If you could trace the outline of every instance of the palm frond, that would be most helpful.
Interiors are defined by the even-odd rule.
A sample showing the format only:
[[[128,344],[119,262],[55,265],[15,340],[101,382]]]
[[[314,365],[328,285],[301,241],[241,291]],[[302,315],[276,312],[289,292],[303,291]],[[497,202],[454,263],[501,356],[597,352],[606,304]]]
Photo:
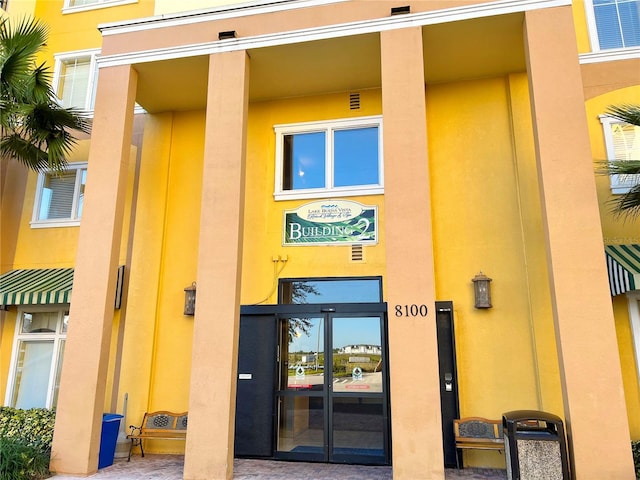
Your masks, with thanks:
[[[41,130],[45,133],[50,130],[56,131],[62,128],[68,128],[82,131],[88,134],[89,128],[89,122],[82,112],[72,108],[66,109],[50,102],[34,103],[26,105],[23,110],[25,117],[25,126],[32,130]]]
[[[24,94],[24,85],[28,80],[38,52],[45,44],[49,28],[37,20],[24,18],[14,26],[5,18],[0,24],[0,85],[4,95]]]
[[[33,101],[41,103],[42,102],[55,101],[55,94],[51,86],[52,78],[51,71],[43,63],[41,65],[33,69],[32,74],[29,80],[30,85],[30,89],[32,93]]]
[[[49,31],[49,27],[37,19],[24,17],[16,23],[11,23],[7,17],[0,24],[0,47],[9,51],[19,51],[26,55],[35,56],[38,52],[46,43]]]
[[[49,169],[49,160],[46,152],[38,148],[30,142],[19,135],[14,133],[14,134],[3,136],[0,142],[0,156],[5,157],[13,158],[27,167],[32,170],[39,172]],[[53,170],[61,170],[63,166],[58,167],[54,166]]]
[[[0,130],[2,134],[0,145],[0,153],[4,158],[10,157],[37,171],[48,169],[60,171],[66,167],[66,160],[77,142],[72,132],[77,131],[86,133],[90,132],[90,121],[82,112],[74,109],[66,109],[59,106],[51,85],[52,76],[50,71],[44,63],[39,65],[35,63],[37,53],[45,46],[49,28],[37,20],[25,18],[13,25],[6,19],[0,19],[0,108]]]
[[[634,219],[640,217],[640,183],[638,183],[627,192],[616,198],[611,200],[610,204],[612,207],[613,216]]]
[[[610,161],[600,162],[602,170],[598,169],[598,173],[613,175],[633,175],[640,174],[640,160],[612,160]]]
[[[65,159],[72,151],[76,143],[76,139],[69,131],[76,130],[88,133],[89,123],[87,119],[70,109],[64,109],[50,103],[45,103],[27,106],[21,131],[21,136],[35,147],[46,153],[49,168],[56,170],[64,167],[66,163]]]
[[[606,112],[609,115],[623,122],[636,126],[640,126],[640,105],[628,104],[623,104],[625,105],[615,106],[616,105],[609,106]]]

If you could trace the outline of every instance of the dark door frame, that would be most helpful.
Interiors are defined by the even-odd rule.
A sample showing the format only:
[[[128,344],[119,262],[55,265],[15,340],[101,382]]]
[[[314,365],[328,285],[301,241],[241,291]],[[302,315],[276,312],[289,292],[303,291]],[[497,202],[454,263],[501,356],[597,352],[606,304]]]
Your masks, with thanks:
[[[307,313],[311,314],[340,313],[387,313],[387,302],[379,303],[361,303],[299,304],[281,304],[259,305],[241,305],[240,312],[241,315],[272,315],[286,316],[297,315]]]
[[[289,304],[241,306],[241,318],[253,316],[266,318],[270,317],[275,323],[281,319],[304,315],[309,316],[314,315],[328,318],[343,315],[347,316],[368,315],[381,317],[381,339],[385,364],[388,365],[387,303],[381,302],[379,303],[342,303],[320,304]],[[276,410],[277,406],[277,397],[279,393],[277,382],[277,372],[278,364],[277,360],[278,352],[274,352],[274,373],[272,381],[272,390],[273,396],[270,400],[273,406],[273,413],[271,419],[273,426],[273,434],[271,440],[273,458],[312,461],[326,461],[325,457],[286,455],[278,454],[276,446],[277,420]],[[390,464],[391,458],[391,429],[388,366],[383,377],[384,390],[382,394],[383,408],[383,415],[385,423],[384,448],[385,453],[383,462],[375,461],[374,464]],[[349,459],[345,458],[338,458],[334,453],[334,463],[371,463],[367,457]],[[263,456],[259,455],[244,454],[240,456]],[[329,391],[324,395],[331,396]],[[239,446],[238,440],[235,447]],[[235,423],[238,425],[238,418]],[[326,408],[328,412],[328,404]]]
[[[436,306],[436,314],[435,323],[437,336],[440,392],[444,462],[446,467],[455,467],[462,464],[455,445],[455,438],[453,428],[453,419],[459,418],[459,397],[454,324],[453,311],[453,303],[449,301],[437,301]]]

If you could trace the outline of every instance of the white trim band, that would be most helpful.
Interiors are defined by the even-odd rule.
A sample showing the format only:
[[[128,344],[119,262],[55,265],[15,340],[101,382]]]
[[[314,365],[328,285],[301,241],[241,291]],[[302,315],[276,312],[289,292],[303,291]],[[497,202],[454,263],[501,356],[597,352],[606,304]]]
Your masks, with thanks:
[[[306,8],[344,2],[349,0],[282,0],[278,1],[268,0],[256,0],[243,3],[177,13],[162,14],[151,17],[141,18],[124,21],[99,24],[98,28],[103,36],[141,31],[146,30],[192,24],[255,15],[265,14],[302,8]]]
[[[427,12],[389,17],[268,34],[167,48],[103,56],[98,59],[98,68],[158,61],[267,47],[358,35],[411,27],[431,25],[464,20],[516,13],[539,9],[571,5],[571,0],[503,0],[499,1]],[[160,20],[150,23],[131,25],[121,28],[117,26],[110,27],[102,26],[101,29],[114,28],[109,34],[130,32],[167,26]],[[191,23],[195,20],[189,16],[189,22],[181,18],[183,23]],[[209,15],[207,20],[214,20],[220,18]],[[103,30],[103,36],[108,33]]]
[[[640,59],[640,50],[639,46],[634,48],[629,48],[610,50],[606,50],[578,55],[580,64],[587,64],[636,59]]]

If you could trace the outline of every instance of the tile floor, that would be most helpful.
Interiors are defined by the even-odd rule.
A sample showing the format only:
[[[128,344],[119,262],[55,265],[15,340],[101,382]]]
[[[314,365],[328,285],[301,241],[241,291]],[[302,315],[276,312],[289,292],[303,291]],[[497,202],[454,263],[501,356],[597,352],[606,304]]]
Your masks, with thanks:
[[[234,464],[234,480],[382,480],[392,480],[392,467],[380,467],[310,463],[244,459],[235,459]],[[85,478],[93,480],[182,480],[184,456],[175,455],[147,455],[145,457],[133,456],[130,463],[123,459],[115,459],[114,465],[101,469],[95,474]],[[445,470],[445,480],[506,480],[507,476],[505,470],[467,468],[459,470],[449,469]],[[78,480],[78,476],[56,475],[50,480]]]

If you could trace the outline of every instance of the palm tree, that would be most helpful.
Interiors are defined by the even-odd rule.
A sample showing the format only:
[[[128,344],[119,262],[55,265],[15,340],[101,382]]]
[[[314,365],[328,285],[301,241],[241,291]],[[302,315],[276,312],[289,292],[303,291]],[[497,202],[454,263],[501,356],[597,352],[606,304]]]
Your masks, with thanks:
[[[637,175],[636,179],[629,191],[612,201],[614,215],[634,217],[640,216],[640,158],[629,160],[611,160],[606,163],[605,173],[609,175]],[[628,124],[640,127],[640,105],[627,104],[619,106],[610,106],[606,113],[612,117]]]
[[[46,43],[48,28],[37,20],[24,18],[12,26],[8,18],[0,19],[0,161],[5,162],[15,159],[34,171],[52,170],[60,172],[66,167],[66,159],[76,142],[72,130],[88,133],[90,126],[88,119],[79,111],[60,107],[52,90],[50,70],[43,64],[36,65],[36,56]]]

